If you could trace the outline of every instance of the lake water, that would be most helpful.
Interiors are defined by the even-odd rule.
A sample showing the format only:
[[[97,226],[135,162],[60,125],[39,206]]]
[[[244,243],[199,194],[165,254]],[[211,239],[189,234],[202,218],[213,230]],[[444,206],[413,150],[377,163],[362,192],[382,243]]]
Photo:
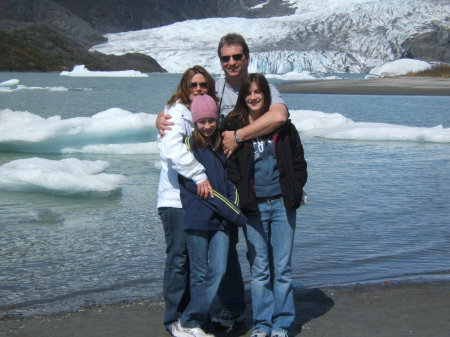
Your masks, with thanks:
[[[297,286],[314,287],[399,280],[448,280],[450,273],[450,142],[424,141],[407,133],[405,140],[371,140],[363,135],[355,139],[334,139],[300,131],[310,174],[307,185],[308,203],[298,211],[293,260],[293,273]],[[161,300],[165,251],[163,230],[155,206],[159,175],[157,150],[142,154],[122,154],[91,152],[75,153],[0,151],[0,165],[19,159],[38,157],[54,160],[77,158],[81,160],[104,160],[110,164],[106,172],[126,176],[120,192],[105,196],[79,195],[68,196],[49,193],[0,191],[0,316],[44,314],[76,310],[85,306],[126,301]],[[0,73],[0,82],[18,78],[21,87],[16,86],[10,91],[0,91],[0,109],[11,109],[10,114],[23,110],[46,118],[57,115],[64,119],[87,117],[114,107],[137,113],[155,114],[160,111],[178,83],[179,74],[152,74],[147,78],[81,78],[65,77],[55,73]],[[442,125],[444,132],[450,132],[450,97],[319,95],[284,94],[294,122],[300,130],[303,122],[302,110],[321,111],[329,117],[336,113],[355,121],[357,130],[363,133],[367,124],[376,130],[378,123],[387,123],[400,133],[404,126],[421,127],[432,133],[435,126]],[[249,281],[249,270],[245,255],[245,243],[241,240],[239,249],[245,280]],[[144,140],[154,144],[156,130],[150,126]]]

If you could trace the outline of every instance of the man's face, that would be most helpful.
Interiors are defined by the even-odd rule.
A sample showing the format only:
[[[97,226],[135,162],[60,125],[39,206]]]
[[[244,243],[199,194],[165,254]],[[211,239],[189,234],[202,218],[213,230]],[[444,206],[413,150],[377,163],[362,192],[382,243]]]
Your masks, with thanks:
[[[247,72],[248,65],[250,60],[244,55],[242,45],[235,45],[225,45],[221,47],[220,52],[220,60],[222,68],[227,76],[232,78],[237,77]]]

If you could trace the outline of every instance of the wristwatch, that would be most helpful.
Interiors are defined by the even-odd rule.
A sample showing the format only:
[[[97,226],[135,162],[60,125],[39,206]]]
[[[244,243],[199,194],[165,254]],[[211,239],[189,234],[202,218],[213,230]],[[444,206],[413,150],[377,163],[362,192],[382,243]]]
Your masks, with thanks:
[[[234,137],[238,145],[239,145],[243,143],[243,140],[238,136],[237,131],[236,129],[234,132]]]

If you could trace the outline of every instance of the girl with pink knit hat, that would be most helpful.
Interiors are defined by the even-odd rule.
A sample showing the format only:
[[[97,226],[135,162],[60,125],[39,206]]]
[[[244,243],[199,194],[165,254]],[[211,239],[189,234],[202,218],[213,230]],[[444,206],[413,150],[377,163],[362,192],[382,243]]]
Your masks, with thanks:
[[[194,129],[191,135],[184,140],[188,149],[205,168],[208,179],[213,189],[213,194],[204,199],[197,195],[197,186],[194,181],[181,175],[178,176],[182,204],[185,211],[184,222],[188,252],[190,263],[190,278],[191,300],[180,318],[181,330],[190,333],[199,328],[203,328],[209,324],[209,311],[226,270],[229,244],[229,233],[231,226],[244,226],[246,218],[239,209],[239,200],[236,188],[228,179],[226,168],[226,159],[221,147],[221,135],[218,129],[218,115],[216,101],[209,95],[199,95],[192,102],[190,107]]]

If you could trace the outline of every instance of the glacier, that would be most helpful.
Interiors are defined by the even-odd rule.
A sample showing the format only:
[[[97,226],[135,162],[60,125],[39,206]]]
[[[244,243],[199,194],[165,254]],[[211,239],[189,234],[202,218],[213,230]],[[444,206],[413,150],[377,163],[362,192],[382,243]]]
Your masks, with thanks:
[[[211,18],[199,20],[188,20],[157,28],[110,34],[106,34],[107,42],[92,47],[91,49],[107,54],[119,55],[136,52],[151,56],[170,73],[181,73],[187,68],[195,64],[203,65],[210,73],[222,73],[217,56],[217,45],[220,38],[229,31],[243,34],[251,50],[251,62],[248,70],[271,74],[284,74],[289,72],[336,73],[367,73],[373,68],[400,58],[403,52],[402,44],[407,38],[430,31],[435,25],[450,28],[449,20],[450,4],[449,0],[402,0],[325,0],[318,2],[314,0],[290,0],[289,5],[296,8],[295,13],[289,16],[253,19],[231,17],[227,18]]]

